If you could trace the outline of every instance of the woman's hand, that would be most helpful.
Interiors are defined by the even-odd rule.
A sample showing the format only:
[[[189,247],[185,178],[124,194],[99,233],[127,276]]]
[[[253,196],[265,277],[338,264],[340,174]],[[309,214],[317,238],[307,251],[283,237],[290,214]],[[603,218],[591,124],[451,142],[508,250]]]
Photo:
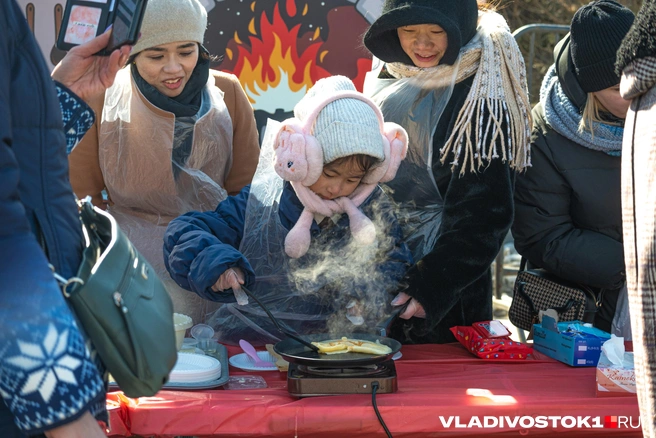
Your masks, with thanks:
[[[124,46],[115,50],[108,56],[98,56],[94,54],[105,48],[109,42],[111,29],[106,31],[101,35],[85,43],[71,49],[54,69],[51,75],[52,79],[56,80],[68,88],[87,103],[102,93],[113,84],[117,72],[126,64],[131,50],[131,46]]]
[[[422,305],[416,300],[404,292],[401,292],[392,300],[391,305],[394,306],[400,306],[404,304],[409,300],[411,300],[407,307],[405,311],[399,315],[400,318],[405,319],[410,319],[411,317],[426,318],[426,314],[424,309]]]
[[[65,425],[43,432],[47,438],[105,438],[106,435],[99,426],[98,423],[88,411],[79,418]]]
[[[238,304],[243,305],[248,304],[248,297],[243,291],[241,287],[245,282],[243,273],[239,267],[235,267],[228,269],[220,276],[218,280],[211,288],[214,292],[222,292],[229,289],[232,289]]]

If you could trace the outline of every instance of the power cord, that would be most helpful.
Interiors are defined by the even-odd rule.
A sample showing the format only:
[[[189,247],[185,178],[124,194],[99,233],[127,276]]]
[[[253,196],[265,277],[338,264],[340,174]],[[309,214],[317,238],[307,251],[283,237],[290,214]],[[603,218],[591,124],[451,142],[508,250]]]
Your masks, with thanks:
[[[380,423],[385,431],[388,438],[393,438],[392,434],[387,427],[378,409],[376,401],[376,393],[379,387],[379,381],[375,381],[371,383],[372,391],[372,404],[376,415]]]

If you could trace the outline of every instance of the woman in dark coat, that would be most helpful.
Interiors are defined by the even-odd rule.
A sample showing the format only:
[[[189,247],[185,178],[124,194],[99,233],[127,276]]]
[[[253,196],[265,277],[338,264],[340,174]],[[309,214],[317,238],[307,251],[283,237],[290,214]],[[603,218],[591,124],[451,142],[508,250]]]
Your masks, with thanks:
[[[513,215],[513,186],[515,169],[523,169],[528,163],[529,105],[526,93],[525,68],[521,54],[502,16],[488,10],[480,12],[476,0],[386,0],[380,18],[373,23],[364,38],[365,45],[381,63],[365,80],[365,92],[379,102],[386,119],[401,124],[408,132],[410,139],[409,152],[395,179],[387,187],[398,207],[405,236],[417,262],[408,274],[408,289],[392,302],[399,305],[411,298],[407,309],[393,328],[393,336],[405,343],[441,343],[455,341],[449,330],[451,326],[466,325],[492,318],[492,291],[490,266],[510,228]]]
[[[617,49],[633,22],[634,16],[630,10],[611,0],[600,0],[580,8],[573,17],[570,35],[558,44],[555,50],[555,63],[548,71],[541,88],[540,101],[533,110],[534,127],[532,137],[532,168],[517,178],[515,195],[516,211],[512,230],[517,250],[532,265],[541,267],[564,279],[589,286],[596,292],[600,304],[595,319],[595,326],[610,333],[619,292],[625,285],[622,233],[620,174],[623,127],[629,104],[619,94],[619,77],[614,70]]]

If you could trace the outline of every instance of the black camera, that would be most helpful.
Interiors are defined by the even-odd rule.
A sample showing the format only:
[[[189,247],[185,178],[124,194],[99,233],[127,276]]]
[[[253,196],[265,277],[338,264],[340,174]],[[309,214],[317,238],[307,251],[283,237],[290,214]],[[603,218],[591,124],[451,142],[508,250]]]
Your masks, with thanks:
[[[116,49],[124,45],[134,45],[138,38],[147,3],[147,0],[68,0],[66,6],[61,27],[57,40],[57,48],[67,51],[76,46],[85,43],[103,33],[109,26],[113,25],[111,37],[107,47],[97,54],[102,55],[109,55]]]

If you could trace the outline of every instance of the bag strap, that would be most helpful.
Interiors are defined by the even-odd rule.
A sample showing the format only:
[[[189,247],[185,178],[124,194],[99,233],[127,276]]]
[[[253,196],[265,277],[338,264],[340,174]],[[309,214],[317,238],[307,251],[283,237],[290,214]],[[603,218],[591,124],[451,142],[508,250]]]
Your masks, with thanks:
[[[527,259],[523,256],[522,255],[520,263],[519,272],[523,271],[526,269],[527,263]]]
[[[576,305],[580,307],[581,303],[581,302],[572,298],[571,298],[562,306],[553,308],[558,314],[562,314],[567,312],[573,307]]]
[[[532,300],[526,292],[525,293],[524,287],[526,283],[527,282],[521,281],[519,279],[515,281],[519,285],[517,289],[517,290],[528,306],[532,316],[538,315],[538,313]]]
[[[50,262],[48,265],[52,272],[55,279],[59,285],[65,298],[70,298],[70,287],[76,284],[84,285],[84,281],[80,278],[76,276],[67,279],[57,273],[55,267]],[[91,204],[91,197],[88,196],[81,200],[75,194],[75,200],[78,207],[78,211],[81,216],[86,209],[86,214],[94,213]],[[95,233],[95,229],[91,231]]]

